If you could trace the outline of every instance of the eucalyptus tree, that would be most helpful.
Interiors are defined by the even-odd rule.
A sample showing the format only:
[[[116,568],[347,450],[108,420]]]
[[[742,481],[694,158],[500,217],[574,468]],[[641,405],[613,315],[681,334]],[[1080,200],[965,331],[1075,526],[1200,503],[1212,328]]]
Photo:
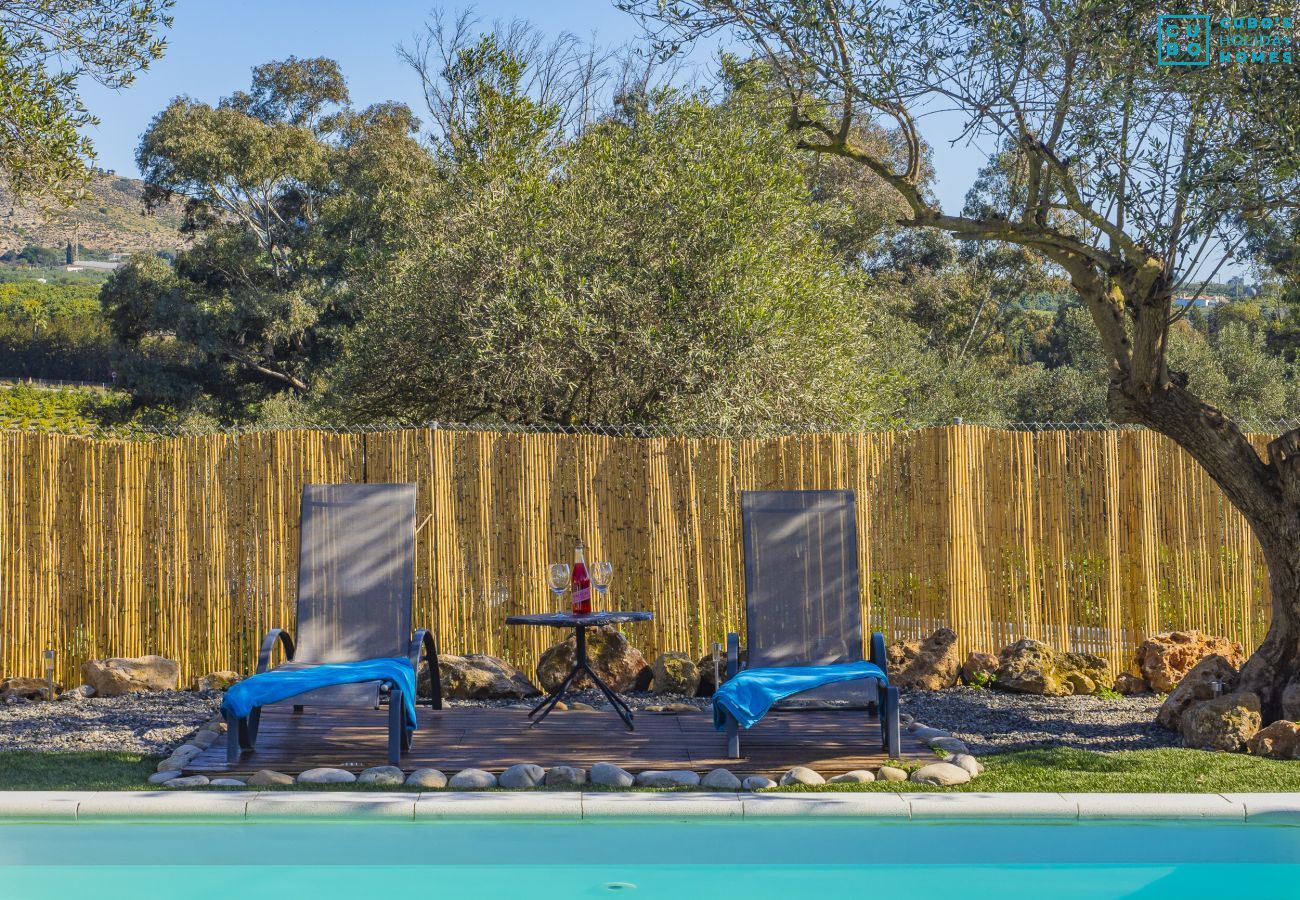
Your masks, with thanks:
[[[418,122],[406,106],[390,103],[353,110],[342,73],[332,59],[289,59],[256,67],[249,91],[237,92],[216,105],[178,96],[156,116],[142,138],[136,157],[146,183],[146,202],[184,201],[183,229],[195,242],[177,258],[174,270],[149,257],[134,258],[105,285],[101,298],[119,340],[131,351],[119,369],[138,401],[182,405],[206,396],[224,408],[218,414],[242,415],[247,407],[283,393],[302,398],[311,390],[314,375],[334,354],[340,332],[352,324],[352,276],[392,252],[406,229],[405,217],[433,179],[432,161],[416,139]]]
[[[1173,439],[1201,464],[1250,523],[1268,564],[1273,610],[1268,634],[1242,670],[1242,688],[1259,694],[1267,721],[1279,717],[1286,688],[1300,691],[1300,429],[1281,435],[1261,453],[1228,417],[1190,389],[1168,354],[1171,329],[1182,314],[1173,298],[1196,291],[1242,244],[1250,221],[1295,207],[1300,191],[1300,119],[1285,98],[1297,95],[1300,69],[1276,46],[1255,57],[1220,56],[1219,36],[1290,36],[1300,20],[1294,3],[1264,3],[1246,20],[1234,4],[1202,3],[1205,19],[1160,22],[1164,3],[1104,0],[657,0],[623,0],[623,6],[643,16],[664,49],[722,31],[768,60],[784,84],[789,122],[804,150],[854,161],[887,182],[906,204],[903,227],[940,229],[968,241],[999,242],[1028,249],[1058,266],[1088,311],[1109,365],[1107,407],[1115,421],[1147,426]],[[965,118],[963,136],[1015,155],[1008,188],[981,208],[947,212],[921,187],[923,135],[932,111],[955,108]],[[854,140],[864,123],[881,122],[902,140],[906,152],[896,160]],[[1200,63],[1204,65],[1161,65],[1161,60]]]

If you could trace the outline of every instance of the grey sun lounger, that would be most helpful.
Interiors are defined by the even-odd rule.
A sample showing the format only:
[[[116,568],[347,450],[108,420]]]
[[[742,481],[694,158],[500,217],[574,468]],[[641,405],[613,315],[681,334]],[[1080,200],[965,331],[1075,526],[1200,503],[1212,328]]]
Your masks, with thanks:
[[[436,641],[428,629],[411,630],[417,485],[413,484],[317,484],[304,486],[301,502],[298,584],[296,603],[297,642],[286,628],[271,628],[262,643],[255,672],[271,671],[271,658],[278,643],[283,649],[284,660],[274,671],[304,670],[318,665],[403,657],[417,670],[422,654],[430,669],[431,697],[424,701],[435,709],[442,708]],[[291,705],[296,714],[308,707],[380,708],[384,682],[370,681],[321,687],[298,694],[271,705]],[[411,729],[400,690],[392,689],[389,698],[389,763],[396,764],[410,744]],[[227,758],[232,764],[255,745],[261,712],[258,706],[248,716],[227,723]]]
[[[855,499],[852,491],[746,491],[741,494],[746,597],[746,630],[748,643],[742,666],[739,634],[727,635],[727,679],[745,671],[779,681],[785,668],[795,682],[797,673],[810,674],[808,667],[843,667],[853,680],[840,680],[798,693],[803,700],[821,700],[842,711],[847,729],[862,709],[880,718],[883,751],[896,758],[900,751],[898,689],[888,684],[884,635],[872,633],[869,660],[863,654]],[[740,758],[740,721],[721,704],[714,704],[719,723],[726,731],[729,757]],[[798,710],[799,700],[784,706]]]

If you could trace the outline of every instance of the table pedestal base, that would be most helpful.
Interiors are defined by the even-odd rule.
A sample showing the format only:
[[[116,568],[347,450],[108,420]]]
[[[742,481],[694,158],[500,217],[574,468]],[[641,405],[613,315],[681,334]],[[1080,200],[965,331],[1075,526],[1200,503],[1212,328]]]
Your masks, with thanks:
[[[598,676],[591,666],[588,658],[585,631],[585,626],[577,626],[575,630],[575,659],[573,667],[561,684],[529,713],[529,718],[534,718],[529,727],[534,727],[541,722],[570,691],[571,686],[578,677],[585,674],[596,686],[607,699],[629,731],[634,731],[632,710],[623,699]]]

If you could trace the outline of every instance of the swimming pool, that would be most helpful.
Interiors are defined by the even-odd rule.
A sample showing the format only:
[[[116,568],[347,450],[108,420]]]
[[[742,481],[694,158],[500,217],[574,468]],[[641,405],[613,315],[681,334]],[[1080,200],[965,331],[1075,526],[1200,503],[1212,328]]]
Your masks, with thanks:
[[[1180,898],[1278,898],[1295,896],[1300,884],[1300,828],[1262,824],[1153,821],[1099,822],[957,823],[852,819],[666,819],[367,822],[327,820],[237,823],[112,821],[57,824],[0,824],[0,896],[6,900],[184,898],[310,898],[325,900],[399,897],[510,900],[625,896],[632,898],[734,897],[738,900],[795,900],[806,897],[935,898]]]

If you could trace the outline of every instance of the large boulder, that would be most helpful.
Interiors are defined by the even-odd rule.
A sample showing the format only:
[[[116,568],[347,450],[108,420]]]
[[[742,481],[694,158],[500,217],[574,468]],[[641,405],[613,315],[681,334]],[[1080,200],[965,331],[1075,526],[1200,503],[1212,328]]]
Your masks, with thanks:
[[[1223,656],[1234,669],[1239,669],[1245,660],[1242,646],[1223,637],[1205,635],[1198,631],[1174,631],[1157,634],[1142,642],[1136,654],[1136,663],[1143,677],[1153,690],[1159,693],[1170,693],[1202,659],[1212,655]]]
[[[1045,643],[1026,638],[1004,648],[999,657],[995,685],[999,688],[1021,693],[1051,696],[1094,693],[1108,679],[1108,662],[1101,656],[1069,652],[1057,653]]]
[[[974,684],[978,682],[989,683],[995,678],[999,662],[998,657],[990,653],[978,652],[971,652],[967,657],[960,670],[961,681],[966,684]]]
[[[84,681],[93,687],[97,696],[116,696],[136,692],[178,690],[180,670],[176,662],[161,656],[148,655],[136,658],[111,658],[100,660],[90,660],[82,664],[82,673]]]
[[[232,670],[222,670],[210,673],[196,680],[193,686],[193,690],[198,692],[225,691],[243,678],[239,673]]]
[[[1258,696],[1249,692],[1240,692],[1193,704],[1183,714],[1180,725],[1185,745],[1190,748],[1233,752],[1241,751],[1261,729],[1260,702]]]
[[[621,692],[630,690],[643,669],[649,668],[642,654],[630,644],[625,636],[611,625],[587,630],[588,656],[595,671],[613,690]],[[572,633],[565,640],[547,649],[539,659],[536,672],[541,687],[549,693],[557,688],[570,671],[574,661],[576,638]],[[592,687],[590,679],[583,675],[575,679],[572,687],[579,689]]]
[[[1000,653],[996,681],[997,688],[1020,693],[1054,696],[1072,694],[1073,690],[1056,676],[1055,653],[1046,643],[1026,638],[1005,647]]]
[[[1150,693],[1150,688],[1143,677],[1125,671],[1116,677],[1112,687],[1115,692],[1124,695],[1132,695]]]
[[[469,654],[462,656],[445,654],[438,657],[442,697],[450,699],[478,700],[489,699],[521,699],[537,696],[540,692],[524,673],[498,658],[483,654]],[[422,663],[419,670],[418,681],[420,694],[427,697],[432,689],[427,665]]]
[[[0,702],[43,700],[54,699],[49,696],[50,688],[50,682],[44,679],[16,677],[0,681]],[[54,688],[56,693],[62,689],[62,685],[55,683]]]
[[[1109,669],[1107,660],[1099,655],[1071,652],[1056,654],[1056,670],[1058,678],[1070,686],[1074,694],[1093,694],[1109,681]]]
[[[669,651],[660,655],[651,666],[652,672],[651,691],[657,694],[682,694],[693,697],[700,683],[700,672],[695,662],[685,653]]]
[[[890,683],[901,688],[924,690],[939,690],[956,684],[962,661],[957,648],[957,634],[950,628],[943,627],[936,630],[922,642],[909,641],[897,644],[887,654],[890,658]]]
[[[1271,757],[1275,759],[1300,760],[1300,723],[1284,720],[1279,720],[1257,732],[1247,743],[1247,749],[1252,754]]]
[[[1230,693],[1236,689],[1238,681],[1237,669],[1225,657],[1213,655],[1203,659],[1184,675],[1177,687],[1165,699],[1157,715],[1157,721],[1167,729],[1178,731],[1184,713],[1191,705],[1215,698],[1215,693],[1212,683],[1221,683],[1223,693]]]

